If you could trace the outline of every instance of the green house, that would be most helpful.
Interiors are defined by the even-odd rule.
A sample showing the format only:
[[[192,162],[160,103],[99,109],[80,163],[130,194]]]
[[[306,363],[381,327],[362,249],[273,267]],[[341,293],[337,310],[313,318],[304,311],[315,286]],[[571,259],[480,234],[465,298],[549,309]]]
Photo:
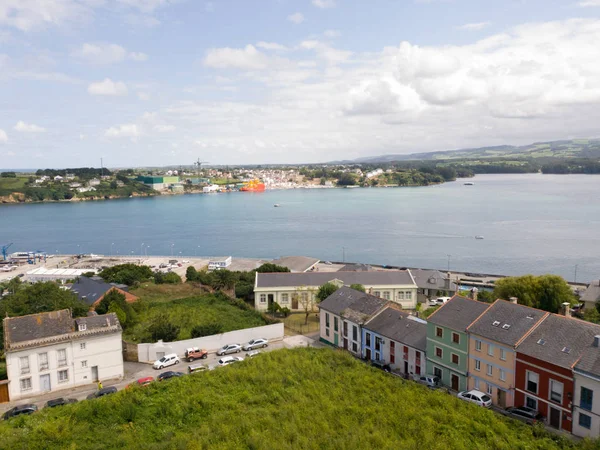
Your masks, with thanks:
[[[469,344],[466,328],[488,309],[489,304],[484,303],[459,296],[455,296],[436,311],[428,318],[427,333],[427,374],[439,377],[441,383],[455,391],[467,390],[468,360]]]

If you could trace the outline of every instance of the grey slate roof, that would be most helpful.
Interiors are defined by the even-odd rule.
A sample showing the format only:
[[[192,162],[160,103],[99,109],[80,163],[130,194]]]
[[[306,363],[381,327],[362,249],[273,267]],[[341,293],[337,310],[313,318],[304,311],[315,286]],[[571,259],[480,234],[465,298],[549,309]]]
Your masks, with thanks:
[[[123,290],[127,290],[118,285],[107,283],[100,277],[95,277],[89,278],[82,275],[71,287],[71,291],[77,294],[80,300],[91,306],[99,299],[104,296],[106,292],[115,287]]]
[[[574,370],[578,372],[582,372],[600,378],[600,348],[592,345],[585,351],[580,359],[575,366]]]
[[[8,317],[4,319],[4,327],[5,349],[10,350],[16,347],[24,347],[40,345],[47,342],[67,340],[83,333],[88,334],[95,334],[107,331],[121,331],[121,327],[116,314],[112,313],[85,317],[73,319],[69,309],[15,317]],[[78,332],[80,322],[86,324],[86,332]]]
[[[600,335],[600,325],[587,322],[554,314],[550,314],[517,348],[518,352],[570,370],[583,354],[594,350],[592,346],[595,335]],[[595,349],[596,353],[600,354],[600,349]]]
[[[390,302],[380,298],[346,287],[342,287],[318,304],[319,308],[345,318],[359,324],[363,324]]]
[[[340,268],[339,271],[343,272],[354,271],[354,272],[359,271],[371,271],[372,267],[371,266],[367,264],[355,263],[349,263]]]
[[[434,324],[446,327],[458,331],[466,331],[467,327],[489,308],[489,304],[481,302],[456,295],[442,306],[429,317],[428,321]]]
[[[514,347],[524,337],[549,313],[540,310],[498,299],[494,302],[480,318],[468,327],[469,332],[505,345]]]
[[[395,341],[425,352],[426,351],[427,331],[427,322],[415,318],[409,314],[392,307],[387,307],[368,322],[364,328],[372,331]]]
[[[586,302],[590,302],[594,303],[600,300],[600,280],[595,280],[588,286],[581,298],[581,301]]]
[[[367,286],[388,285],[414,285],[413,279],[409,271],[375,271],[371,272],[317,272],[295,273],[256,273],[256,286],[260,288],[279,287],[310,286],[320,286],[336,279],[341,280],[345,285],[360,284]]]
[[[416,269],[411,269],[411,272],[419,289],[430,289],[445,290],[456,291],[457,287],[456,282],[450,281],[448,289],[446,286],[446,282],[447,274],[443,274],[442,272],[436,270]]]
[[[272,263],[280,266],[287,267],[292,272],[304,272],[308,270],[320,261],[319,259],[309,257],[301,256],[285,256],[278,259],[272,261]]]

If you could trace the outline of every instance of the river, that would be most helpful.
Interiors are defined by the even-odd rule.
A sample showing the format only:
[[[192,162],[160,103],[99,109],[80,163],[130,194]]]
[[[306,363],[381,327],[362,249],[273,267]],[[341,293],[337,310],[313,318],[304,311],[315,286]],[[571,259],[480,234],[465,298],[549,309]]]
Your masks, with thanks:
[[[577,269],[577,282],[600,278],[600,208],[598,204],[600,176],[527,174],[523,175],[479,175],[472,180],[475,186],[465,186],[462,180],[429,187],[397,188],[291,190],[259,193],[204,194],[72,203],[6,205],[0,207],[0,244],[14,242],[10,251],[41,250],[52,253],[140,254],[141,249],[149,255],[228,255],[243,257],[272,258],[287,255],[305,255],[330,260],[434,268],[496,274],[554,273],[573,281]]]

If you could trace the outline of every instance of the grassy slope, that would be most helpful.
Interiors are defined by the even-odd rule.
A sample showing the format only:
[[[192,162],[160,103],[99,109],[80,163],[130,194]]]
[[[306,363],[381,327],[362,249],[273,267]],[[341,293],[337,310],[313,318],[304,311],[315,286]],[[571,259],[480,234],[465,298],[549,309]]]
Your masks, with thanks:
[[[432,392],[422,386],[387,375],[356,360],[347,354],[331,350],[298,349],[272,352],[234,366],[158,383],[145,388],[137,388],[100,399],[40,412],[30,417],[20,417],[0,424],[3,448],[57,448],[83,449],[128,448],[226,449],[239,448],[269,449],[306,448],[398,449],[539,449],[572,448],[567,440],[553,440],[544,432],[504,418],[440,392]]]
[[[0,178],[0,195],[7,195],[13,192],[22,192],[24,189],[24,185],[28,178],[29,177],[18,177],[14,178]]]

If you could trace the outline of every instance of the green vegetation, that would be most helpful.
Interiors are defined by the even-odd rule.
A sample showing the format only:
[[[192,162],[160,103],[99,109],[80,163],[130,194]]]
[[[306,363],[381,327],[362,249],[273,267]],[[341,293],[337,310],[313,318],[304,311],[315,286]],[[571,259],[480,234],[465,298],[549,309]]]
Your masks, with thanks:
[[[147,283],[143,283],[136,287],[132,288],[129,292],[148,302],[163,302],[193,296],[199,294],[199,289],[194,285],[189,283],[177,285],[171,285],[167,284],[163,285],[157,285],[148,281]]]
[[[365,287],[361,284],[351,284],[349,287],[352,289],[362,292],[366,292],[366,291]]]
[[[7,373],[6,364],[5,360],[1,360],[3,361],[0,361],[0,380],[6,380],[7,378]]]
[[[431,450],[442,449],[570,449],[592,447],[592,443],[576,444],[563,437],[551,435],[539,427],[532,427],[500,416],[493,412],[459,400],[445,393],[432,391],[420,385],[391,376],[368,366],[345,353],[326,349],[297,349],[274,351],[226,368],[190,375],[140,388],[135,387],[103,398],[41,411],[30,416],[23,416],[1,423],[2,446],[6,448],[87,449],[125,448],[130,449],[290,449],[295,448],[310,449],[345,448],[358,449],[419,448]]]
[[[102,270],[99,274],[106,282],[110,283],[125,284],[129,286],[132,286],[143,281],[149,280],[154,275],[152,271],[148,266],[138,265],[130,263],[112,266]]]
[[[246,305],[243,301],[231,299],[222,293],[200,295],[168,301],[164,300],[154,301],[149,301],[143,298],[132,305],[137,315],[137,324],[124,330],[124,339],[133,342],[151,342],[161,338],[166,341],[190,339],[194,328],[211,324],[219,324],[223,332],[265,325],[271,323],[258,312]],[[168,335],[168,340],[164,335]]]
[[[114,289],[113,289],[106,293],[94,310],[99,314],[114,313],[116,314],[123,329],[131,328],[137,321],[137,315],[131,303],[127,303],[125,295]]]
[[[165,273],[159,271],[155,271],[153,275],[155,284],[178,284],[182,283],[182,279],[177,273],[173,272],[169,272]]]
[[[540,276],[526,275],[518,277],[507,277],[496,281],[494,291],[495,298],[501,298],[507,300],[511,297],[517,297],[518,303],[554,313],[559,312],[562,304],[566,302],[571,304],[575,302],[575,297],[573,292],[567,282],[559,276],[553,275],[544,275]]]
[[[324,300],[332,294],[336,292],[338,290],[338,286],[332,283],[328,282],[319,287],[319,288],[316,295],[316,299],[320,302]]]

